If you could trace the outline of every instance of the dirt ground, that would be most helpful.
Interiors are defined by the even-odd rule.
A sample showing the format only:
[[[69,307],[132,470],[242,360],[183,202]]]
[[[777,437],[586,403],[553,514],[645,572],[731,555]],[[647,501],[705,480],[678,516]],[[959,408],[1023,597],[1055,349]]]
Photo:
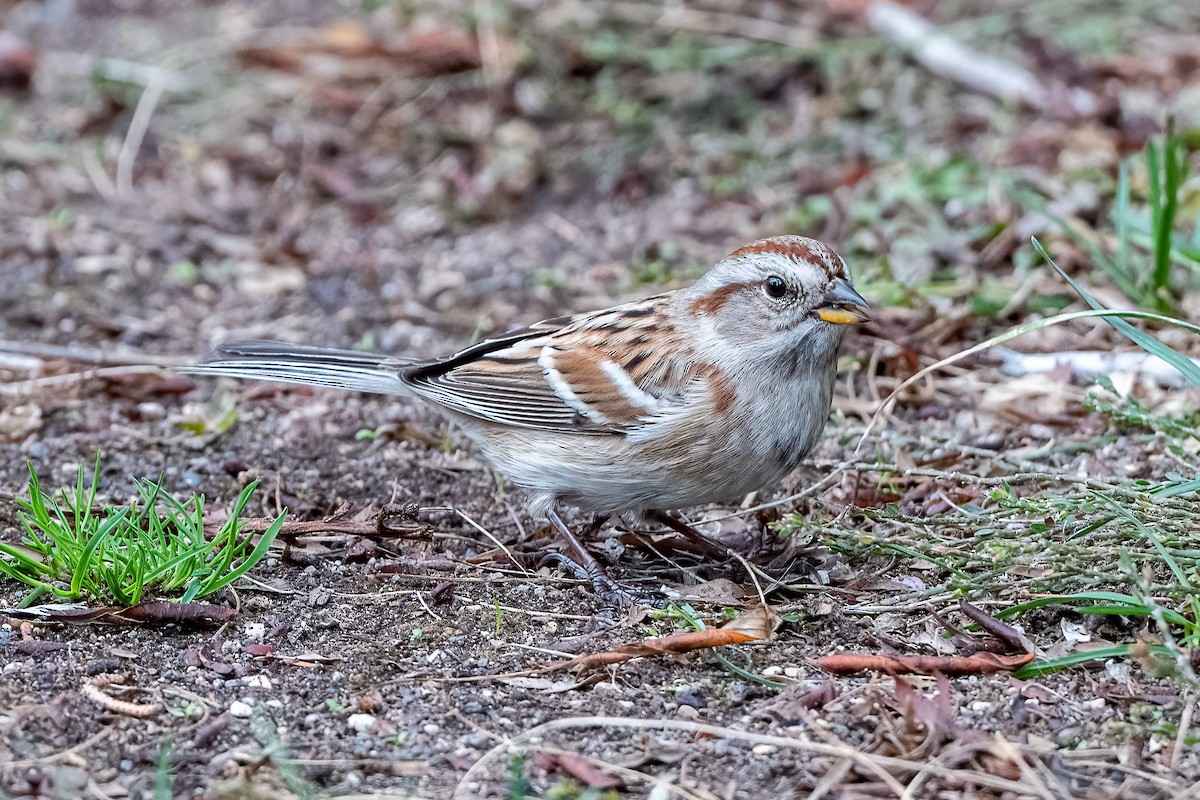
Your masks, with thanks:
[[[131,476],[159,476],[175,495],[203,492],[217,518],[252,478],[264,481],[251,516],[370,521],[391,502],[420,507],[404,538],[320,534],[281,544],[264,565],[212,601],[238,610],[221,626],[62,624],[0,613],[0,796],[73,797],[891,797],[1061,798],[1182,797],[1200,785],[1200,762],[1183,685],[1117,658],[1022,681],[1001,673],[950,678],[828,675],[808,660],[837,652],[945,654],[968,646],[959,598],[993,611],[1028,597],[971,590],[927,562],[830,546],[820,527],[846,524],[861,544],[889,536],[889,521],[860,511],[863,474],[834,466],[849,459],[999,476],[1023,453],[1043,472],[1152,481],[1184,468],[1161,439],[1132,435],[1082,405],[1083,387],[1065,374],[1016,380],[979,357],[904,395],[857,456],[850,454],[882,396],[916,368],[1073,300],[1025,244],[1034,233],[1050,243],[1063,266],[1088,279],[1086,254],[1008,192],[1018,182],[1052,199],[1056,213],[1096,223],[1106,206],[1094,186],[1156,131],[1173,102],[1185,126],[1200,94],[1200,17],[1185,4],[975,1],[909,4],[970,48],[1031,69],[1048,91],[1043,105],[998,100],[929,70],[870,28],[866,2],[682,4],[670,15],[633,3],[255,3],[53,0],[0,3],[0,177],[0,388],[0,538],[20,537],[13,496],[24,492],[30,460],[48,485],[65,485],[103,450],[102,490],[113,502],[128,500]],[[833,418],[811,462],[746,505],[822,490],[765,510],[691,509],[688,516],[785,578],[768,598],[783,620],[770,643],[626,662],[586,677],[541,666],[680,630],[679,619],[614,606],[538,560],[554,541],[525,515],[522,496],[474,458],[463,437],[420,402],[188,378],[169,371],[229,339],[267,338],[432,357],[503,328],[681,285],[738,245],[776,232],[818,235],[844,253],[878,315],[847,339]],[[713,622],[758,606],[757,592],[737,560],[714,562],[609,528],[596,547],[623,583],[665,589]],[[1084,620],[1048,610],[1022,619],[1025,635],[1040,649],[1153,635],[1138,619]],[[895,500],[914,518],[948,513],[980,495],[946,482],[897,477]],[[1128,349],[1102,324],[1047,329],[1024,350]],[[1147,386],[1147,405],[1195,409],[1197,394]],[[798,510],[818,532],[782,540],[770,526]],[[94,700],[97,675],[125,679],[102,690],[152,711]],[[0,580],[0,609],[17,606],[22,587]],[[1167,332],[1165,338],[1197,355],[1195,343]],[[1097,276],[1100,297],[1121,298]]]

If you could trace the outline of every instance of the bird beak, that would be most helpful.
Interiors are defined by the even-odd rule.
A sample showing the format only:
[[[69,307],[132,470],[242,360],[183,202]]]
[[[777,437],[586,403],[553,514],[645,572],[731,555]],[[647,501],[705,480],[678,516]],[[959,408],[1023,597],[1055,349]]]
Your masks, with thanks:
[[[816,316],[826,322],[834,324],[855,324],[864,322],[870,319],[868,312],[869,304],[852,286],[848,281],[842,278],[837,278],[821,300],[821,305],[815,309]]]

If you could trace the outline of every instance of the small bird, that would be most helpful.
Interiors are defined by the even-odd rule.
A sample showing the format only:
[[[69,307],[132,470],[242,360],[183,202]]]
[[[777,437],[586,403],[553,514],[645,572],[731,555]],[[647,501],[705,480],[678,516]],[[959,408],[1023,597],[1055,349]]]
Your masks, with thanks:
[[[830,410],[839,344],[848,325],[868,320],[868,303],[851,285],[844,261],[826,245],[803,236],[779,236],[749,243],[720,261],[692,286],[597,311],[550,319],[486,340],[444,358],[424,360],[260,341],[225,344],[213,360],[186,369],[191,373],[288,382],[391,395],[417,395],[437,405],[467,433],[493,467],[531,492],[530,513],[553,524],[579,561],[575,566],[603,593],[616,587],[559,515],[567,507],[595,517],[583,537],[593,535],[609,517],[635,513],[646,515],[690,536],[700,536],[667,512],[689,506],[739,499],[774,482],[793,470],[818,442]]]

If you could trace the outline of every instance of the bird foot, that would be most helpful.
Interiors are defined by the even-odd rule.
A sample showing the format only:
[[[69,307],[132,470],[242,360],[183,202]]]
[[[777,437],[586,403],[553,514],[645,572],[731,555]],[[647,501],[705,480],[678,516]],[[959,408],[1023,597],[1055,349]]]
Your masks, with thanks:
[[[555,552],[544,555],[537,566],[553,565],[560,567],[577,579],[589,582],[597,596],[616,605],[629,606],[641,605],[656,608],[666,607],[667,601],[651,592],[637,590],[625,586],[608,576],[596,561],[586,565],[577,562],[564,554]]]

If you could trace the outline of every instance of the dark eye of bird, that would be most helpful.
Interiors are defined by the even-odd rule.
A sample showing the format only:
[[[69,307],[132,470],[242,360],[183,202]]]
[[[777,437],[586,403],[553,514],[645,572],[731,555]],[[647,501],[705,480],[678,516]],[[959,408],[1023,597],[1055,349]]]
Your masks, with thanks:
[[[781,298],[785,296],[787,292],[787,284],[781,277],[773,275],[767,278],[765,284],[765,290],[768,295],[773,298]]]

